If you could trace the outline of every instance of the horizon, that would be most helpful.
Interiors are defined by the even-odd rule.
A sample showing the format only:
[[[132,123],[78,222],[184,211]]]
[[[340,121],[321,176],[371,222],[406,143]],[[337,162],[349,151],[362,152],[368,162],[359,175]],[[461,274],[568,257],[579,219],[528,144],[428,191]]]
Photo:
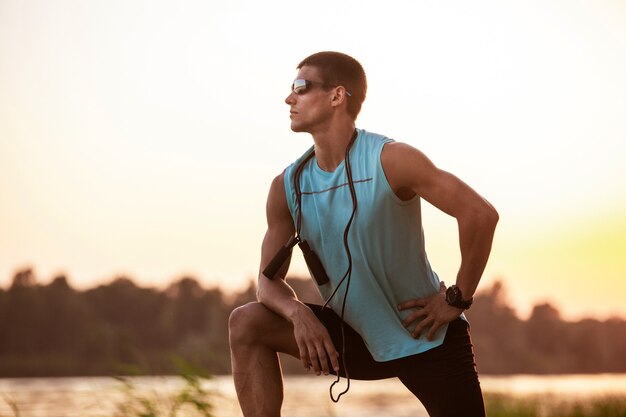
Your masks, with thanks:
[[[8,291],[11,287],[13,278],[20,272],[31,271],[34,277],[34,285],[46,286],[51,284],[56,278],[64,277],[70,288],[75,291],[82,292],[104,286],[110,285],[116,281],[122,279],[128,280],[139,288],[152,289],[160,292],[165,291],[171,286],[184,279],[188,278],[197,282],[204,291],[218,290],[227,297],[233,297],[244,293],[252,287],[256,287],[256,279],[250,279],[247,284],[236,288],[226,288],[216,283],[208,284],[203,282],[202,278],[192,274],[180,274],[166,282],[156,285],[152,285],[128,274],[117,274],[107,279],[91,282],[83,286],[78,286],[72,282],[71,274],[60,272],[45,280],[40,279],[35,268],[28,266],[16,270],[11,279],[4,285],[0,285],[0,290]],[[585,313],[578,315],[567,315],[555,301],[547,299],[539,299],[523,308],[513,305],[514,301],[510,296],[506,280],[492,280],[488,285],[480,285],[474,297],[480,297],[493,290],[496,285],[501,287],[501,296],[507,307],[511,308],[517,318],[521,320],[528,320],[534,308],[538,306],[549,305],[558,311],[560,320],[567,322],[577,322],[589,319],[601,321],[607,321],[615,319],[626,321],[626,315],[612,314],[601,316]],[[287,274],[287,280],[297,280],[304,281],[311,285],[311,289],[317,289],[313,280],[309,275]]]

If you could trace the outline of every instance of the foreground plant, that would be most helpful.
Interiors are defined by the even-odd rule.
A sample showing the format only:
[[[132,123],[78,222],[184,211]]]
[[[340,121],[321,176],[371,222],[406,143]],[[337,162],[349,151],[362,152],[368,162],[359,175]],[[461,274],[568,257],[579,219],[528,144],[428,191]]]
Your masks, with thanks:
[[[626,396],[611,396],[563,400],[545,396],[516,397],[502,394],[489,394],[485,395],[486,403],[486,409],[488,417],[626,417]]]
[[[202,380],[211,376],[195,368],[185,361],[176,357],[174,361],[184,382],[184,386],[174,393],[160,393],[154,390],[139,389],[134,378],[124,377],[116,377],[122,384],[123,400],[117,404],[117,417],[178,417],[180,412],[186,417],[198,416],[205,417],[214,417],[211,399],[215,394],[202,388]]]

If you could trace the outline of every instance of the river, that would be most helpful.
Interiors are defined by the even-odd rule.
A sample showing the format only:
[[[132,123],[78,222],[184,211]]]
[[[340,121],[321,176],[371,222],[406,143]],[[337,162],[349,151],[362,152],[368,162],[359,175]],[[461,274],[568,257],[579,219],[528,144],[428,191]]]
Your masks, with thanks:
[[[186,384],[178,377],[144,377],[132,378],[130,388],[114,378],[97,377],[93,378],[30,378],[0,379],[0,416],[39,417],[102,417],[135,415],[126,407],[130,402],[137,403],[146,397],[157,407],[168,408],[172,403],[170,397],[181,390]],[[328,395],[328,388],[334,379],[330,377],[298,376],[286,378],[283,415],[293,417],[326,416],[376,417],[380,416],[401,417],[414,417],[427,416],[424,409],[396,379],[377,381],[352,381],[350,391],[341,400],[339,404],[333,404]],[[582,399],[605,396],[626,397],[626,374],[600,374],[594,375],[538,376],[481,376],[481,383],[485,394],[501,393],[516,397],[533,396],[546,396],[563,400]],[[215,417],[240,417],[241,413],[236,401],[231,376],[219,376],[202,382],[202,388],[212,393]],[[179,416],[194,415],[193,413],[180,413]]]

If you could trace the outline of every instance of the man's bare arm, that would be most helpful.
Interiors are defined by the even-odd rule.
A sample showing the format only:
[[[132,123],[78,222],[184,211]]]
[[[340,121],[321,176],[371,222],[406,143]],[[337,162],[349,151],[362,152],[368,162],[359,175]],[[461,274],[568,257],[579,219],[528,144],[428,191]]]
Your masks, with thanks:
[[[262,245],[260,271],[259,270],[257,296],[258,300],[273,311],[289,320],[300,303],[291,287],[284,280],[289,267],[290,259],[287,259],[272,281],[264,276],[262,272],[282,246],[294,235],[295,231],[286,200],[283,182],[283,173],[273,180],[270,189],[266,206],[266,214],[268,227]]]
[[[301,360],[306,368],[312,366],[317,375],[321,373],[328,374],[328,357],[335,371],[339,369],[338,354],[325,328],[319,321],[311,309],[297,299],[296,295],[285,279],[289,266],[290,258],[285,262],[274,279],[267,278],[262,272],[282,246],[295,234],[295,230],[292,218],[288,208],[284,186],[284,173],[274,179],[271,186],[266,207],[268,228],[262,244],[261,264],[259,274],[257,295],[258,301],[293,324],[294,328],[294,336],[299,348]]]
[[[498,221],[498,214],[491,204],[470,187],[454,175],[439,169],[420,151],[402,143],[391,143],[384,147],[381,159],[389,182],[396,193],[400,195],[417,194],[441,210],[456,218],[458,225],[461,256],[461,264],[457,275],[456,284],[461,289],[464,299],[469,299],[475,292],[487,262],[490,252],[496,225]],[[431,326],[430,336],[449,318],[454,316],[454,308],[441,303],[443,298],[440,292],[438,306],[442,311],[434,311],[430,321],[425,320],[415,328],[416,335],[426,326]],[[401,304],[401,308],[423,307],[426,301],[422,300],[412,300]],[[429,312],[422,308],[406,320],[414,321],[417,317],[428,316]],[[456,316],[461,311],[457,309]]]

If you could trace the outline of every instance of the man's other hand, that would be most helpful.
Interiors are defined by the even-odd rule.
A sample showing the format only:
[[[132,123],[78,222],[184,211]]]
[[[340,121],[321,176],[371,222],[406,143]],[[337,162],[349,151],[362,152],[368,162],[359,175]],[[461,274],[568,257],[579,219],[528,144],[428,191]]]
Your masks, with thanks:
[[[432,340],[440,327],[454,320],[459,317],[463,310],[449,305],[446,300],[446,287],[443,281],[440,284],[439,293],[425,298],[410,300],[403,302],[398,305],[398,310],[416,309],[406,318],[402,322],[405,327],[410,327],[412,323],[421,318],[422,320],[417,324],[412,332],[413,338],[418,338],[422,332],[429,328],[427,336],[428,340]]]

